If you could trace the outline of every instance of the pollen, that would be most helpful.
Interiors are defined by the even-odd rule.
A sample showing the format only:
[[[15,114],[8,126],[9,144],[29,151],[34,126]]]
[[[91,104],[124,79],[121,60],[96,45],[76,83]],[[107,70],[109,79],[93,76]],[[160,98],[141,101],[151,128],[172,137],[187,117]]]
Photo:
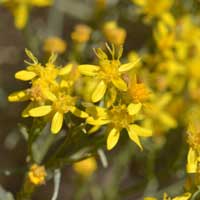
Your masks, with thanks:
[[[75,104],[76,99],[75,97],[71,97],[70,95],[63,94],[61,93],[57,96],[59,96],[57,100],[53,103],[53,109],[61,112],[62,113],[66,113],[70,110],[71,106],[74,106]]]
[[[133,123],[133,116],[129,115],[127,108],[125,105],[121,105],[117,106],[114,106],[109,112],[110,118],[112,119],[112,123],[113,123],[115,127],[122,128],[126,128],[132,121]]]

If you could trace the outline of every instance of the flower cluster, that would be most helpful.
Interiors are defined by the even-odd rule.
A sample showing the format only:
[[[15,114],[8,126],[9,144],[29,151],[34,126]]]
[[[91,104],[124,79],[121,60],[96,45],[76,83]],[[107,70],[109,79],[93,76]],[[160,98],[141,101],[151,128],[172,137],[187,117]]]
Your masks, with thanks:
[[[22,117],[44,117],[48,120],[51,120],[51,132],[55,134],[61,130],[65,114],[70,113],[81,118],[86,118],[86,123],[90,125],[94,126],[89,132],[94,132],[98,130],[103,126],[106,125],[107,129],[106,133],[108,134],[107,141],[107,149],[110,150],[116,145],[119,139],[120,133],[124,128],[128,133],[129,137],[142,149],[139,137],[148,137],[152,135],[152,131],[142,127],[138,124],[141,120],[140,114],[146,117],[142,110],[143,102],[147,100],[149,96],[148,91],[143,83],[132,82],[133,87],[130,86],[125,79],[126,74],[135,67],[139,59],[123,64],[120,60],[123,50],[122,46],[116,50],[113,44],[111,48],[106,44],[107,50],[112,54],[110,58],[103,50],[99,48],[94,51],[99,59],[99,65],[84,64],[78,66],[79,72],[84,75],[89,76],[97,80],[94,89],[91,96],[91,102],[86,102],[82,104],[86,107],[86,111],[80,110],[77,106],[82,97],[73,95],[77,92],[73,89],[75,82],[70,74],[74,70],[78,70],[75,68],[73,69],[73,64],[68,64],[63,67],[59,67],[55,64],[56,60],[55,53],[51,56],[46,64],[42,65],[30,51],[26,50],[26,54],[30,58],[32,62],[26,62],[28,65],[26,69],[19,71],[15,74],[15,78],[24,81],[28,81],[31,83],[31,87],[27,89],[12,93],[8,98],[10,102],[21,101],[28,101],[30,102],[22,113]],[[100,105],[94,105],[97,101]],[[90,82],[94,80],[87,80]]]
[[[47,63],[43,66],[37,59],[30,51],[26,50],[27,56],[31,59],[32,63],[27,62],[28,66],[27,66],[26,70],[21,70],[15,74],[15,78],[24,81],[31,81],[31,87],[27,89],[20,91],[12,93],[7,99],[12,102],[19,101],[27,101],[31,102],[27,106],[22,113],[22,117],[42,117],[46,116],[51,119],[51,131],[55,134],[59,132],[62,127],[63,122],[64,114],[70,112],[77,116],[81,118],[85,118],[88,116],[85,112],[80,110],[76,105],[78,100],[77,97],[72,95],[71,92],[70,87],[73,87],[73,82],[66,80],[62,77],[68,76],[71,71],[73,67],[73,64],[69,64],[61,68],[55,65],[56,55],[52,54]]]

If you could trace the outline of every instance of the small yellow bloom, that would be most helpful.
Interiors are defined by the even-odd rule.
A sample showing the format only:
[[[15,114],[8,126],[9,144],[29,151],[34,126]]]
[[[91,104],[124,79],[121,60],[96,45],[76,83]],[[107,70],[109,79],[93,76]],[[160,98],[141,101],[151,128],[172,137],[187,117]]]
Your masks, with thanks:
[[[112,43],[117,46],[122,45],[124,44],[126,37],[127,34],[125,29],[118,26],[116,22],[114,21],[108,21],[110,22],[106,22],[103,27],[103,32],[108,42]]]
[[[144,128],[134,123],[136,120],[137,115],[140,111],[142,106],[140,103],[136,104],[131,103],[127,106],[123,104],[124,105],[114,106],[110,109],[106,109],[101,107],[91,107],[87,108],[87,112],[91,115],[86,119],[87,123],[96,126],[107,125],[107,130],[108,134],[107,141],[107,149],[110,150],[115,147],[118,142],[122,129],[126,129],[128,133],[130,139],[136,143],[141,149],[143,149],[138,136],[144,137],[148,137],[152,135],[152,131]]]
[[[51,37],[47,38],[44,42],[43,46],[43,50],[48,53],[54,53],[61,54],[65,52],[67,47],[67,45],[65,41],[58,37]]]
[[[107,44],[107,48],[111,54],[112,58],[113,59],[109,60],[107,54],[101,49],[100,48],[96,50],[96,55],[98,56],[99,60],[99,66],[97,65],[89,65],[91,64],[80,65],[78,68],[81,74],[88,76],[95,77],[99,80],[96,87],[92,95],[92,100],[93,102],[97,102],[101,100],[104,96],[107,90],[108,91],[110,92],[110,89],[115,90],[117,89],[121,91],[127,91],[128,87],[127,88],[127,83],[123,80],[122,75],[128,71],[135,67],[136,64],[139,60],[132,62],[124,64],[121,64],[120,60],[119,60],[122,54],[122,46],[119,50],[117,57],[116,56],[116,51],[114,47],[112,47],[112,50]]]
[[[131,80],[130,81],[128,88],[128,93],[134,103],[143,103],[147,101],[148,99],[149,101],[150,96],[150,92],[146,85],[143,83],[137,83],[136,78],[135,78]]]
[[[173,4],[173,0],[157,0],[155,4],[155,0],[132,0],[132,2],[138,6],[138,12],[141,14],[143,14],[147,17],[145,18],[146,22],[152,21],[151,20],[154,18],[161,18],[163,14],[167,13],[169,11]]]
[[[40,185],[45,183],[45,179],[47,175],[46,172],[45,168],[44,166],[40,166],[36,164],[33,164],[29,170],[28,175],[28,177],[31,183],[33,183],[35,185]]]
[[[94,157],[90,157],[90,158],[85,159],[81,161],[77,162],[74,165],[73,163],[73,167],[74,171],[84,177],[88,177],[90,176],[96,171],[97,167],[97,163],[95,158]]]
[[[80,110],[75,106],[76,102],[76,98],[64,92],[59,92],[57,93],[59,94],[55,95],[55,99],[51,99],[54,100],[48,105],[44,105],[32,108],[29,111],[29,116],[36,117],[42,117],[50,114],[51,112],[52,116],[51,131],[53,134],[56,134],[61,130],[63,122],[64,114],[70,112],[74,114],[76,116],[81,118],[85,118],[88,116],[85,112]]]
[[[90,38],[91,34],[92,31],[90,27],[84,24],[78,24],[80,25],[76,25],[74,30],[71,34],[71,36],[72,40],[76,43],[83,43],[87,42]]]

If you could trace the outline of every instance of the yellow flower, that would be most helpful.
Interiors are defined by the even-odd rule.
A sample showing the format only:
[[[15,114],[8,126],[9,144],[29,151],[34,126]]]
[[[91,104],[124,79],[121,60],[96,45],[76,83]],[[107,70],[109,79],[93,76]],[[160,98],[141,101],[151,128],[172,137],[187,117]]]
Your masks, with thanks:
[[[91,32],[92,31],[90,27],[84,24],[80,24],[75,26],[75,30],[71,33],[71,37],[74,42],[79,43],[83,43],[87,42],[90,38]]]
[[[40,166],[36,164],[33,164],[29,170],[28,175],[28,177],[31,183],[33,183],[35,185],[40,185],[45,183],[45,179],[47,175],[46,172],[45,168],[44,166]]]
[[[131,80],[130,81],[128,88],[128,93],[134,103],[143,103],[147,101],[148,99],[149,101],[150,96],[150,92],[146,85],[143,83],[137,83],[136,77]]]
[[[162,15],[169,11],[172,6],[173,2],[173,0],[157,0],[155,4],[155,0],[132,0],[132,2],[138,6],[138,11],[140,14],[144,14],[146,17],[146,21],[148,22],[150,21],[154,18],[158,18],[162,17]]]
[[[88,158],[83,160],[75,163],[74,165],[73,163],[73,167],[74,171],[84,177],[88,177],[90,176],[96,171],[97,167],[97,163],[95,158],[94,157],[90,157]]]
[[[103,27],[103,32],[108,42],[112,43],[117,46],[123,45],[125,41],[126,37],[127,33],[126,35],[126,30],[123,28],[119,27],[115,21],[109,21],[105,23]]]
[[[143,149],[138,136],[144,137],[148,137],[152,135],[152,134],[151,130],[145,129],[134,123],[135,122],[137,118],[136,117],[139,112],[140,112],[141,108],[142,105],[140,103],[136,104],[131,103],[127,107],[125,104],[121,105],[115,106],[109,109],[104,109],[106,108],[92,106],[87,108],[87,112],[91,115],[86,120],[88,124],[94,125],[96,126],[107,125],[108,136],[107,139],[107,149],[110,150],[115,147],[118,141],[120,136],[120,132],[124,129],[128,132],[129,138],[133,141],[142,149]]]
[[[62,68],[58,68],[54,63],[56,59],[56,57],[53,53],[44,67],[39,63],[37,59],[30,51],[26,50],[27,55],[31,59],[32,63],[27,62],[28,66],[26,70],[22,70],[16,73],[15,76],[17,79],[25,81],[31,81],[32,85],[30,88],[21,91],[15,92],[8,96],[8,100],[12,102],[19,101],[25,101],[30,100],[30,102],[27,106],[22,113],[22,117],[40,117],[48,115],[52,119],[51,128],[52,133],[58,133],[62,127],[64,114],[70,112],[77,116],[82,118],[86,118],[87,114],[75,107],[78,98],[70,96],[70,88],[72,85],[71,80],[68,81],[63,78],[71,73],[72,68],[73,64],[69,64]]]
[[[127,91],[128,88],[126,82],[123,80],[122,75],[126,72],[130,70],[135,67],[135,65],[138,61],[128,63],[124,64],[121,64],[120,60],[119,60],[122,54],[122,46],[119,50],[117,58],[116,56],[115,49],[112,45],[112,50],[107,44],[107,48],[112,55],[112,59],[110,60],[104,51],[100,48],[96,50],[96,53],[99,59],[99,65],[91,65],[89,64],[81,65],[78,67],[81,74],[88,76],[95,77],[98,79],[98,83],[92,95],[92,100],[93,102],[97,102],[101,100],[104,96],[105,95],[107,90],[109,89],[115,92],[116,90],[117,89],[121,91]]]
[[[36,117],[42,117],[50,114],[51,113],[52,114],[51,131],[52,133],[56,134],[61,130],[63,122],[64,114],[68,113],[69,112],[73,113],[76,116],[81,118],[85,118],[88,116],[85,112],[80,110],[75,106],[76,102],[76,98],[68,94],[64,91],[63,92],[58,90],[59,91],[58,94],[56,95],[54,95],[54,99],[52,99],[52,102],[46,105],[44,105],[36,107],[29,109],[28,114],[29,112],[29,116]]]
[[[19,71],[15,74],[15,78],[22,81],[29,81],[34,80],[37,78],[41,78],[45,80],[50,83],[56,79],[59,74],[59,70],[55,65],[54,63],[57,57],[55,54],[52,54],[49,59],[44,68],[40,63],[39,63],[37,58],[28,50],[26,49],[25,51],[27,55],[32,62],[33,63],[26,61],[24,62],[28,64],[28,67],[24,70]]]
[[[29,11],[31,8],[32,7],[44,7],[49,6],[52,4],[53,0],[25,0],[21,1],[17,0],[5,0],[3,3],[10,9],[14,17],[14,21],[15,25],[18,29],[22,29],[26,26],[29,16]]]
[[[67,47],[67,45],[65,41],[58,37],[51,37],[47,38],[44,42],[43,46],[43,50],[48,53],[52,53],[52,52],[54,53],[61,54],[65,52]]]

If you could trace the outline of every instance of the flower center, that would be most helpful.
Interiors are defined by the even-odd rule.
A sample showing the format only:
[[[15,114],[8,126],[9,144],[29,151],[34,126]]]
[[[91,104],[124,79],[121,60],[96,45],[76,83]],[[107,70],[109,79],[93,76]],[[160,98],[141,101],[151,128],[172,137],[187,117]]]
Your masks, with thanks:
[[[111,111],[110,109],[109,115],[111,120],[115,127],[122,128],[126,128],[129,124],[133,122],[134,119],[133,116],[129,115],[129,114],[125,105],[121,105],[119,106],[114,106]]]
[[[60,93],[58,98],[53,104],[53,109],[62,113],[67,113],[69,111],[70,107],[75,105],[75,99],[77,98],[73,97],[70,97],[72,96],[64,94]]]

